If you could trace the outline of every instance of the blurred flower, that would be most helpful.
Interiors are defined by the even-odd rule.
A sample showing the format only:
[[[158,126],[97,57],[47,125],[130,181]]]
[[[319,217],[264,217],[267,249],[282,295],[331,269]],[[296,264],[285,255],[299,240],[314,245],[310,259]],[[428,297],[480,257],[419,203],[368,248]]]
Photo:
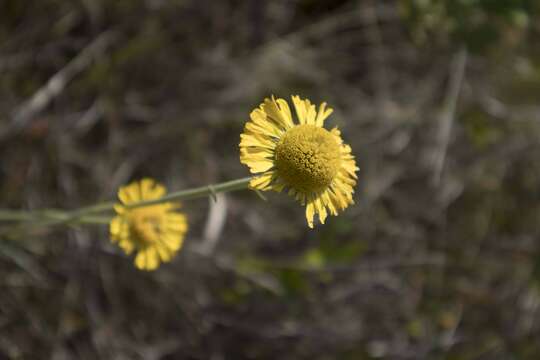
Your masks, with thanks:
[[[357,178],[356,174],[357,168],[350,146],[343,143],[340,132],[337,128],[328,131],[323,126],[325,119],[334,111],[323,102],[317,111],[308,99],[302,100],[297,96],[292,97],[299,124],[294,123],[289,106],[284,99],[267,98],[261,105],[250,114],[251,120],[247,122],[240,143],[240,161],[249,167],[251,172],[259,175],[251,180],[250,187],[259,190],[273,190],[279,192],[285,189],[302,204],[306,206],[306,217],[309,227],[313,228],[313,217],[316,212],[322,224],[326,220],[327,208],[332,215],[354,203],[352,197]]]
[[[121,203],[115,204],[114,208],[117,214],[111,221],[110,226],[111,241],[118,244],[127,254],[131,254],[136,249],[135,266],[143,270],[155,270],[161,262],[169,262],[182,245],[184,236],[188,228],[185,215],[175,211],[181,205],[177,202],[168,202],[152,205],[131,208],[127,206],[141,201],[151,200],[159,198],[166,194],[166,188],[151,179],[144,179],[120,188],[118,194]]]

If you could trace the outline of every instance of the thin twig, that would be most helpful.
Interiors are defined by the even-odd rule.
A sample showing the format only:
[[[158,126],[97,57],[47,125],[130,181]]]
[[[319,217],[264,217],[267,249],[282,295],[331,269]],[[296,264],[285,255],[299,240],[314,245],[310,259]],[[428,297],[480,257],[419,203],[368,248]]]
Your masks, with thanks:
[[[52,76],[45,85],[38,89],[31,98],[26,101],[13,111],[12,121],[4,131],[0,133],[0,141],[7,136],[17,132],[26,127],[33,117],[46,108],[49,103],[61,93],[69,82],[79,73],[91,64],[93,60],[103,53],[107,47],[111,45],[116,38],[116,33],[110,30],[101,34],[85,48],[63,68]]]
[[[386,67],[386,60],[382,34],[378,22],[378,16],[377,1],[370,1],[361,9],[363,14],[362,18],[365,22],[366,26],[366,30],[365,32],[373,45],[369,53],[371,69],[373,70],[369,72],[372,74],[371,79],[374,87],[375,95],[375,101],[380,115],[384,116],[388,105],[391,99],[388,75]]]
[[[435,187],[440,184],[441,177],[445,162],[453,123],[455,118],[456,107],[465,73],[467,58],[467,50],[463,47],[459,52],[455,54],[451,67],[450,79],[446,96],[443,110],[440,115],[439,120],[439,127],[437,137],[436,150],[434,158],[434,168],[432,182]]]

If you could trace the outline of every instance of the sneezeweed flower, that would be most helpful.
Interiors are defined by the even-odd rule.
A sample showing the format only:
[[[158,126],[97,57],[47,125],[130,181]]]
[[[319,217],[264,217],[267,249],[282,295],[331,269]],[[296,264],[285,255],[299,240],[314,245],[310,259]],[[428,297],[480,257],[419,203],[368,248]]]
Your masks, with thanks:
[[[110,233],[111,241],[119,245],[128,255],[136,250],[135,264],[137,268],[144,270],[154,270],[163,262],[169,262],[183,244],[183,239],[188,227],[185,215],[176,211],[181,205],[177,202],[168,202],[145,206],[131,208],[128,206],[141,201],[158,199],[166,194],[166,188],[152,179],[142,179],[119,189],[118,194],[121,203],[114,204],[114,209],[117,214],[110,222]]]
[[[250,168],[251,173],[258,174],[250,183],[250,188],[258,190],[272,190],[280,192],[286,189],[288,193],[306,207],[306,217],[309,228],[313,228],[314,214],[318,214],[320,222],[324,224],[328,209],[331,215],[337,215],[339,210],[343,210],[354,203],[353,198],[357,167],[349,145],[344,144],[339,129],[328,130],[323,127],[325,119],[334,111],[323,102],[317,111],[308,99],[303,100],[294,95],[292,99],[299,123],[294,122],[289,106],[284,99],[268,98],[249,115],[251,120],[246,123],[240,142],[240,161]]]

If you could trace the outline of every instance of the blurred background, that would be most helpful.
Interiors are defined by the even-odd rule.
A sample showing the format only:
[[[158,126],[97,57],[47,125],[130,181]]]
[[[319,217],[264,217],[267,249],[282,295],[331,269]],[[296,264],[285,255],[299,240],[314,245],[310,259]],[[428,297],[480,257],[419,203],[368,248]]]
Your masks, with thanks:
[[[74,208],[114,198],[118,186],[149,175],[175,190],[248,176],[247,168],[239,163],[238,139],[251,110],[270,94],[285,98],[296,93],[317,103],[325,101],[336,110],[327,123],[340,128],[361,167],[354,206],[311,231],[307,226],[303,208],[284,194],[269,194],[266,202],[247,190],[218,197],[217,203],[204,199],[183,203],[191,224],[184,248],[174,261],[153,272],[137,271],[128,257],[109,243],[107,226],[53,227],[0,240],[0,359],[29,359],[540,359],[540,3],[536,0],[278,0],[274,1],[206,0],[42,0],[38,1],[0,0],[0,206],[13,209]]]

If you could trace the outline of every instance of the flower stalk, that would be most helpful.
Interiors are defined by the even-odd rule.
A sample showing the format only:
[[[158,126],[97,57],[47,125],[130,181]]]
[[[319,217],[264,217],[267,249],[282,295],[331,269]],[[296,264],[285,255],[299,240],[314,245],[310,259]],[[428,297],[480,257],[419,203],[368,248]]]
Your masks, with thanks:
[[[105,202],[69,211],[52,209],[28,211],[0,209],[0,222],[19,222],[30,223],[39,227],[70,223],[71,224],[101,224],[108,223],[112,216],[98,216],[94,214],[109,212],[113,210],[115,202]],[[215,184],[183,190],[171,193],[157,199],[137,202],[129,205],[129,208],[141,207],[179,200],[188,200],[210,196],[215,199],[215,194],[247,189],[250,181],[252,177],[248,177]]]
[[[234,191],[247,189],[252,178],[251,177],[247,177],[213,185],[209,185],[170,193],[158,199],[143,201],[128,205],[132,208],[153,205],[165,202],[179,200],[189,200],[209,196],[215,199],[215,195],[218,193],[230,192]]]

